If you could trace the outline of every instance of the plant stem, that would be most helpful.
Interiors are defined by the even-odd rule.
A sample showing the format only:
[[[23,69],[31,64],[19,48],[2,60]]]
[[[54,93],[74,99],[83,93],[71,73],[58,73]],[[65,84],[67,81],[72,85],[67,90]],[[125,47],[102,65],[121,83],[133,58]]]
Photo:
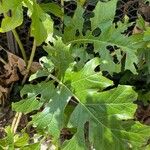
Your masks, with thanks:
[[[61,0],[61,10],[63,15],[62,15],[61,19],[62,23],[61,28],[62,26],[62,30],[63,32],[63,28],[64,16],[64,0]]]
[[[15,133],[19,124],[22,114],[21,112],[17,112],[15,115],[15,116],[12,123],[11,130],[14,134]]]
[[[121,71],[122,73],[125,69],[126,58],[126,54],[124,53],[123,52],[123,56],[121,60]]]
[[[24,77],[22,83],[23,86],[24,84],[25,83],[29,73],[33,60],[35,54],[36,48],[36,41],[34,38],[33,45],[30,57],[27,68],[27,73]]]
[[[12,32],[18,44],[22,54],[24,60],[27,66],[27,57],[25,51],[25,50],[21,41],[15,29],[13,29]]]
[[[4,59],[0,57],[0,60],[5,66],[7,63]]]
[[[21,41],[18,34],[14,28],[12,31],[12,32],[18,44],[22,54],[24,60],[27,66],[27,59],[26,55],[25,50]],[[6,13],[3,13],[4,17],[10,16]]]
[[[27,68],[27,73],[24,77],[22,83],[22,85],[24,85],[28,76],[30,69],[32,64],[36,49],[36,40],[34,39],[33,45],[30,57]],[[11,128],[12,132],[15,133],[19,124],[22,114],[21,112],[17,112],[13,120]]]

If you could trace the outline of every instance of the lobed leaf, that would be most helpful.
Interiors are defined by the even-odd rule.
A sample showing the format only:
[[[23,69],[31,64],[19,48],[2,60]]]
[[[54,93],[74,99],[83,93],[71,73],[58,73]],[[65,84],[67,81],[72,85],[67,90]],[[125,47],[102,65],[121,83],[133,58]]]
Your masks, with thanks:
[[[94,11],[93,10],[94,16],[90,19],[91,25],[90,29],[85,30],[84,27],[84,20],[82,16],[84,15],[84,10],[79,5],[73,17],[70,22],[66,25],[64,33],[63,39],[66,44],[71,44],[72,46],[77,45],[80,47],[81,44],[84,44],[86,46],[87,43],[90,43],[94,45],[94,52],[96,53],[98,52],[101,58],[101,70],[109,71],[110,73],[115,72],[120,72],[122,64],[121,65],[121,60],[123,57],[122,52],[126,53],[125,69],[130,69],[133,73],[137,73],[133,63],[137,63],[138,59],[137,58],[137,50],[142,47],[144,43],[142,39],[143,35],[141,34],[137,34],[129,37],[122,33],[127,29],[127,26],[131,25],[126,22],[124,23],[118,23],[117,26],[113,23],[116,7],[116,0],[110,0],[112,1],[104,2],[98,2]],[[114,49],[113,55],[109,52],[109,48],[111,45]],[[114,59],[114,56],[116,56],[117,60],[115,63]],[[114,47],[115,45],[118,49],[116,51]],[[109,7],[109,10],[106,14],[106,11]]]
[[[50,58],[49,58],[52,63],[54,64],[55,68],[55,69],[57,72],[57,76],[59,79],[63,77],[65,72],[69,67],[69,65],[73,62],[73,58],[70,51],[70,47],[69,45],[67,46],[62,42],[61,38],[57,37],[57,39],[53,39],[53,46],[52,46],[49,44],[46,46],[44,48],[49,55]]]

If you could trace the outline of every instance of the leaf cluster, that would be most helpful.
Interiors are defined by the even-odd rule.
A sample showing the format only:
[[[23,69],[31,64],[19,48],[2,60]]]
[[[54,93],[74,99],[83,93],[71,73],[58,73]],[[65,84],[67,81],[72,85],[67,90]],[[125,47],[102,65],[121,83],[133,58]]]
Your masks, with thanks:
[[[21,24],[23,20],[22,12],[22,7],[28,7],[28,15],[32,18],[31,29],[31,34],[36,40],[39,45],[46,43],[43,47],[47,53],[47,56],[41,57],[40,62],[42,69],[30,76],[29,81],[33,83],[43,76],[47,79],[36,84],[26,84],[21,91],[22,100],[12,104],[12,110],[28,114],[34,111],[31,122],[28,123],[34,126],[40,134],[44,136],[47,134],[52,136],[52,143],[59,149],[70,150],[80,150],[91,149],[102,150],[109,149],[114,150],[139,149],[146,148],[149,137],[148,133],[150,128],[134,120],[134,114],[137,106],[134,102],[140,97],[142,97],[140,92],[134,87],[126,83],[139,75],[141,69],[147,77],[150,69],[149,58],[149,53],[150,27],[145,27],[141,17],[136,24],[142,28],[143,32],[134,34],[130,36],[123,34],[126,29],[132,24],[128,22],[128,18],[125,18],[124,22],[118,22],[116,26],[113,22],[115,14],[117,1],[113,0],[106,2],[98,2],[93,12],[94,15],[89,18],[90,24],[90,28],[85,28],[84,10],[83,5],[84,1],[79,1],[78,5],[73,17],[65,16],[61,11],[55,12],[53,8],[54,4],[44,4],[40,5],[33,0],[23,0],[21,1],[15,0],[14,4],[9,1],[6,5],[4,1],[0,4],[1,13],[5,13],[11,9],[12,13],[11,17],[7,16],[3,19],[0,30],[2,32],[6,32],[15,28]],[[59,34],[53,30],[53,21],[48,13],[49,11],[61,18],[63,14],[63,32]],[[125,73],[117,85],[112,81],[114,73]],[[64,128],[70,132],[71,137],[62,141],[61,135]],[[14,135],[8,130],[9,132],[6,138],[11,138],[9,145],[14,147],[15,143]],[[105,12],[109,7],[109,12]],[[55,6],[59,11],[59,7]],[[144,61],[143,65],[140,64]],[[19,17],[15,19],[18,15]],[[49,5],[50,9],[48,10]]]

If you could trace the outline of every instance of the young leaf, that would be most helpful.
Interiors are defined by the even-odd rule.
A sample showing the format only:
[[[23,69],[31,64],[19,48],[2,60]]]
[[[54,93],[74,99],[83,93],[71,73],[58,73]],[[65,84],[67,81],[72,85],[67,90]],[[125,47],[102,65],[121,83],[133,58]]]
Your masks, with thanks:
[[[13,150],[14,148],[14,135],[11,130],[11,127],[9,126],[7,127],[6,127],[5,131],[7,135],[6,138],[6,143],[7,143],[6,147],[11,150],[12,149]]]
[[[15,137],[14,138],[15,142],[14,143],[15,147],[22,147],[28,144],[29,139],[29,135],[27,133],[23,133],[22,136],[19,137],[18,135]]]
[[[57,37],[57,39],[53,39],[53,46],[50,45],[50,44],[44,47],[44,48],[48,54],[50,58],[50,59],[54,65],[57,72],[57,75],[59,79],[63,77],[65,72],[69,66],[71,62],[72,63],[73,62],[73,58],[72,58],[70,50],[70,46],[69,45],[67,46],[62,42],[61,38]]]
[[[38,71],[30,76],[29,81],[31,81],[38,78],[43,77],[47,77],[49,74],[50,73],[46,70],[38,70]]]
[[[26,7],[28,7],[29,12],[28,14],[32,16],[30,16],[32,20],[31,27],[31,36],[32,36],[36,39],[37,45],[41,45],[47,38],[49,34],[52,34],[53,30],[53,22],[48,14],[44,12],[40,6],[34,1],[31,3],[30,3],[27,1],[25,1]]]
[[[10,126],[9,126],[5,128],[5,131],[7,135],[6,136],[6,137],[0,140],[0,149],[3,150],[7,149],[8,150],[17,150],[15,149],[24,150],[31,150],[32,148],[36,150],[39,150],[40,148],[40,143],[39,143],[30,144],[31,142],[29,138],[29,135],[26,133],[16,134],[12,133],[11,128]]]
[[[40,58],[39,62],[40,60],[40,64],[42,67],[42,69],[37,71],[36,73],[31,75],[29,79],[29,81],[31,81],[37,78],[41,77],[45,77],[49,75],[49,74],[53,72],[51,71],[54,71],[54,65],[50,59],[48,57],[44,56],[41,58]]]

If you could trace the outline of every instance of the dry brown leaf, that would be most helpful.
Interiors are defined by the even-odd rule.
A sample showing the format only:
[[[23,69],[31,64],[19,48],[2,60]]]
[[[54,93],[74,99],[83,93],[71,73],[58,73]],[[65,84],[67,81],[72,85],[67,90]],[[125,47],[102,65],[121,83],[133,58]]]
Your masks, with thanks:
[[[9,92],[9,89],[5,87],[7,87],[11,84],[19,80],[19,76],[18,72],[24,76],[27,74],[26,65],[23,59],[9,52],[4,50],[6,53],[8,60],[8,61],[1,66],[0,71],[0,104],[2,104],[3,105],[8,96]],[[30,73],[34,73],[39,69],[41,68],[40,64],[37,62],[33,62],[31,66]]]
[[[11,67],[14,66],[18,67],[19,70],[22,75],[25,75],[26,66],[24,60],[17,56],[9,52],[7,52],[8,58],[8,62]]]
[[[14,82],[19,80],[18,72],[16,71],[19,71],[21,75],[22,74],[24,77],[27,74],[26,65],[23,59],[18,56],[15,55],[7,51],[6,51],[8,58],[8,63],[4,65],[4,67],[5,71],[4,71],[3,75],[0,76],[0,79],[2,79],[5,86],[6,84],[6,86]],[[37,62],[33,62],[31,66],[30,72],[33,73],[34,73],[41,68],[40,64]]]
[[[136,34],[144,32],[143,31],[143,30],[139,28],[136,26],[135,26],[132,32],[132,34]]]
[[[7,52],[8,54],[8,59],[10,66],[12,66],[16,65],[18,68],[20,72],[23,76],[26,75],[27,72],[26,67],[25,61],[21,58],[9,52]],[[31,66],[31,70],[30,68],[31,73],[34,73],[41,68],[41,67],[40,63],[36,62],[33,62]]]
[[[7,99],[8,93],[8,88],[5,88],[0,85],[0,104],[3,105],[5,104],[5,99]]]
[[[143,33],[144,31],[138,27],[136,26],[135,26],[132,32],[132,34],[134,34]],[[149,27],[150,25],[150,23],[145,21],[145,27]]]
[[[41,67],[40,63],[36,62],[33,62],[30,69],[31,73],[33,73],[37,72],[37,70],[41,69]]]

